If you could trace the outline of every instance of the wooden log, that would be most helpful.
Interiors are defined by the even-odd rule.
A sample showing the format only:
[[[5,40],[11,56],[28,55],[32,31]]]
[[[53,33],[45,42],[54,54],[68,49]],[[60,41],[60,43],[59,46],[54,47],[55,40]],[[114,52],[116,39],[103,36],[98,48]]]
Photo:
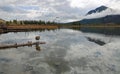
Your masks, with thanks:
[[[29,42],[27,43],[23,44],[25,43],[21,44],[17,44],[17,43],[13,45],[8,45],[0,46],[0,49],[5,49],[10,48],[14,48],[26,46],[29,46],[41,44],[45,44],[45,42]]]

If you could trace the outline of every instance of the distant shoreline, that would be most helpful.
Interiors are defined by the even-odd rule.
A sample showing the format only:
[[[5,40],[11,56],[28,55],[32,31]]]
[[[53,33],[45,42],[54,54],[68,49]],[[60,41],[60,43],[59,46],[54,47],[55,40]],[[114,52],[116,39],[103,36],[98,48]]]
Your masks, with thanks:
[[[58,29],[59,27],[60,26],[50,25],[7,25],[6,29],[0,29],[0,33],[14,32],[28,31],[34,30],[38,30],[49,29],[47,30]]]
[[[83,27],[88,28],[120,28],[120,25],[103,25],[105,26],[101,25],[7,25],[6,29],[4,30],[5,29],[0,29],[0,35],[1,33],[14,32],[18,32],[25,31],[38,30],[42,30],[46,29],[50,30],[62,28],[85,28]]]

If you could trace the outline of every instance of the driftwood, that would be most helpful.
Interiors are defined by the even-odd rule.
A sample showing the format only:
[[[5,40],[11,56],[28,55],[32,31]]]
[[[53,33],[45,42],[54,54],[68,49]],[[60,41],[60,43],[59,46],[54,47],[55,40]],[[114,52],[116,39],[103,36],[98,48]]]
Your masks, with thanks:
[[[37,46],[40,44],[45,44],[45,42],[27,42],[29,43],[17,44],[17,43],[13,45],[6,45],[0,46],[0,50],[1,49],[14,48],[26,46],[38,45]]]

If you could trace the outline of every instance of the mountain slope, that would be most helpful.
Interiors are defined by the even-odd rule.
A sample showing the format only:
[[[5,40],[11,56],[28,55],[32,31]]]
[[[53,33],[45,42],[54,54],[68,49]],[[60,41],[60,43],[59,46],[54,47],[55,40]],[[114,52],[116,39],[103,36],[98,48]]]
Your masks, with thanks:
[[[5,20],[1,19],[0,20],[0,24],[6,23],[5,22]]]
[[[100,18],[88,19],[84,19],[79,22],[82,24],[102,24],[111,23],[120,24],[120,15],[107,15],[107,16]]]

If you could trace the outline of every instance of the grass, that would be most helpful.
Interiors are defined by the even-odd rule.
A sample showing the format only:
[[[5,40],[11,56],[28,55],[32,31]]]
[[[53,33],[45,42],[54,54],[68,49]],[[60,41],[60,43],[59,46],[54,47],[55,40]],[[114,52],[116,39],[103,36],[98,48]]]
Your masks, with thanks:
[[[15,30],[13,29],[18,30],[28,30],[37,29],[35,30],[40,29],[57,29],[58,27],[59,26],[47,25],[8,25],[7,28],[9,30]]]

